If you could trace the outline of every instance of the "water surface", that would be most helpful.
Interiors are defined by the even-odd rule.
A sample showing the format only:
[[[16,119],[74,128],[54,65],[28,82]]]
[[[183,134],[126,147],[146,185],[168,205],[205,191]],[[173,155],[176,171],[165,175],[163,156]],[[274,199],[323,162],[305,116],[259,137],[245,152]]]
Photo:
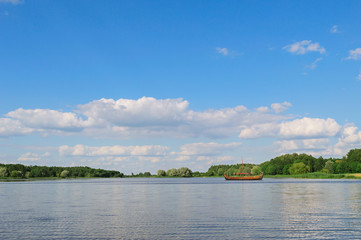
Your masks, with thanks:
[[[21,182],[8,182],[0,183],[0,239],[181,239],[263,239],[267,238],[284,239],[361,239],[361,180],[328,180],[270,179],[259,181],[226,181],[221,178],[170,178],[133,178],[129,179],[97,179]]]

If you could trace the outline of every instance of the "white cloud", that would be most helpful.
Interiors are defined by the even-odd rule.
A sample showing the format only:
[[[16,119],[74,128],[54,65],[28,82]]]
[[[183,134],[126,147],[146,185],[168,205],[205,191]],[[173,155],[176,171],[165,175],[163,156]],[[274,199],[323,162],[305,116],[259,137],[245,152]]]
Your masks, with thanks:
[[[116,145],[112,146],[92,147],[79,144],[73,147],[65,145],[59,147],[59,154],[62,156],[86,156],[90,157],[97,156],[162,156],[167,155],[168,152],[170,147],[157,145],[133,146],[124,146]]]
[[[190,138],[204,137],[212,139],[225,138],[235,136],[243,129],[258,124],[273,123],[290,118],[291,116],[270,114],[267,107],[261,107],[252,112],[242,105],[231,108],[213,109],[202,111],[195,111],[188,109],[189,102],[182,99],[159,99],[144,97],[137,100],[123,99],[116,100],[110,99],[102,99],[93,101],[87,104],[81,105],[73,112],[63,112],[47,109],[24,109],[20,108],[4,115],[8,118],[1,118],[0,137],[7,137],[35,133],[41,133],[44,137],[52,134],[63,135],[74,135],[101,138],[133,139],[153,137]],[[271,105],[272,110],[278,114],[284,111],[292,104],[285,102]]]
[[[287,122],[282,122],[280,125],[280,135],[285,138],[313,138],[332,137],[339,133],[341,127],[335,120],[328,118],[329,119],[309,118],[305,117],[305,118],[295,120]]]
[[[303,55],[309,52],[318,52],[322,54],[326,51],[324,47],[320,46],[320,44],[316,42],[317,43],[312,43],[312,41],[310,40],[302,40],[304,41],[297,42],[283,47],[283,49],[291,53],[293,53],[299,55]]]
[[[84,122],[74,113],[65,113],[59,112],[55,110],[43,109],[26,110],[24,109],[20,108],[16,110],[9,113],[5,115],[19,121],[26,127],[38,129],[45,129],[68,130],[75,130],[80,128],[84,126]]]
[[[200,161],[206,161],[209,166],[211,165],[220,164],[224,163],[222,164],[228,163],[228,164],[236,161],[237,159],[235,157],[231,156],[211,156],[213,157],[205,156],[200,156],[195,160]]]
[[[345,59],[357,60],[361,58],[361,48],[357,48],[353,50],[350,50],[349,52],[349,56]]]
[[[180,151],[176,152],[170,152],[168,146],[158,145],[132,146],[122,146],[118,145],[110,146],[98,146],[96,147],[79,144],[74,146],[69,146],[65,145],[58,148],[59,155],[65,158],[69,161],[77,161],[80,159],[85,159],[83,163],[94,167],[103,165],[105,166],[116,165],[120,163],[125,167],[134,166],[140,167],[143,163],[142,162],[154,163],[154,169],[156,165],[171,164],[170,168],[185,163],[191,166],[200,161],[206,161],[206,164],[225,162],[236,159],[234,157],[224,155],[225,153],[232,152],[240,148],[241,143],[236,142],[230,143],[222,143],[208,142],[210,143],[198,142],[200,143],[186,144],[180,147]],[[35,161],[38,156],[30,153],[24,154],[23,158],[33,159]]]
[[[205,156],[214,155],[219,155],[227,151],[233,151],[237,149],[238,149],[241,144],[242,143],[235,143],[237,142],[231,143],[221,144],[217,143],[212,142],[208,143],[198,143],[186,144],[180,147],[182,151],[178,153],[174,153],[172,154],[187,155],[201,155]]]
[[[322,60],[324,59],[322,58],[317,58],[313,63],[312,62],[310,66],[307,66],[311,69],[315,69],[317,67],[317,63],[321,61]]]
[[[136,100],[120,99],[116,101],[112,99],[101,99],[84,105],[80,105],[78,112],[88,118],[87,122],[93,124],[93,128],[90,126],[84,131],[91,136],[101,135],[97,133],[102,130],[102,135],[127,138],[135,137],[154,136],[162,136],[182,138],[192,137],[222,138],[236,135],[239,130],[245,125],[270,121],[277,121],[288,117],[262,113],[257,111],[253,112],[242,106],[237,106],[233,108],[216,109],[211,109],[201,112],[192,111],[188,109],[189,102],[179,99],[171,99],[159,100],[152,98],[143,98]],[[289,104],[283,104],[284,107]]]
[[[225,56],[229,55],[229,50],[227,48],[223,48],[217,47],[216,50],[217,52],[224,55]]]
[[[78,106],[78,112],[88,117],[90,122],[96,124],[109,123],[120,126],[142,126],[177,125],[184,120],[184,113],[187,111],[189,103],[181,98],[177,99],[163,99],[159,100],[151,97],[143,97],[137,100],[125,99],[114,100],[112,99],[102,99],[93,101],[87,104]]]
[[[279,151],[283,152],[283,151],[287,152],[292,151],[300,151],[306,152],[312,150],[323,150],[327,149],[330,143],[330,140],[325,138],[320,138],[322,139],[307,139],[289,140],[277,141],[276,144],[280,145],[280,149]]]
[[[333,25],[330,30],[330,32],[334,34],[339,33],[340,33],[339,28],[338,30],[338,25]]]
[[[341,138],[339,140],[338,146],[351,145],[361,145],[361,131],[359,131],[357,127],[353,125],[346,125],[343,130]]]
[[[239,135],[240,138],[243,139],[250,139],[268,137],[274,137],[278,135],[280,127],[279,126],[277,123],[265,123],[261,124],[255,124],[249,127],[242,129]]]
[[[329,119],[310,118],[306,118],[291,120],[293,121],[284,121],[280,123],[273,122],[269,123],[261,124],[255,124],[249,127],[242,129],[239,135],[240,139],[246,139],[268,137],[284,138],[288,139],[307,138],[316,138],[333,137],[337,135],[341,130],[341,126],[337,124],[335,120],[328,118]]]
[[[292,106],[292,104],[288,102],[284,101],[286,102],[280,103],[275,103],[271,104],[271,109],[276,113],[281,113],[285,111],[290,107]]]
[[[9,3],[14,5],[21,4],[24,2],[21,0],[0,0],[0,3]]]
[[[270,111],[268,107],[266,106],[260,106],[262,107],[258,107],[256,110],[257,112],[266,113]]]
[[[43,154],[40,154],[28,152],[26,153],[21,155],[18,159],[18,161],[38,161],[45,157],[49,157],[51,153],[47,152]]]
[[[17,136],[22,135],[26,135],[31,133],[35,131],[34,130],[30,128],[25,127],[20,121],[14,119],[4,118],[0,118],[0,138],[4,137]]]

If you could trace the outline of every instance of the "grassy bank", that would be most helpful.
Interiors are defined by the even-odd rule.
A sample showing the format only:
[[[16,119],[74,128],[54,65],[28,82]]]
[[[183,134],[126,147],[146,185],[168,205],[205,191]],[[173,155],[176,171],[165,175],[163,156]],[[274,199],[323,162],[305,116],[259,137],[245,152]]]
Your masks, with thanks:
[[[268,178],[296,178],[315,179],[361,179],[361,173],[347,174],[330,174],[319,172],[314,172],[312,173],[303,174],[297,175],[266,175],[263,177]]]

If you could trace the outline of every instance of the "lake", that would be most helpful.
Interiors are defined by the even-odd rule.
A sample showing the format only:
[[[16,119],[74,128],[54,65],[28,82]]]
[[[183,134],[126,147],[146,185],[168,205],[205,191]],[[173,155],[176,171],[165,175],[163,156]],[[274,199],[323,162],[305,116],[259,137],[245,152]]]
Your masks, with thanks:
[[[0,239],[126,239],[263,239],[267,238],[280,239],[361,239],[361,180],[344,180],[274,179],[266,178],[262,181],[226,181],[222,178],[130,178],[126,179],[93,179],[15,182],[0,182]]]

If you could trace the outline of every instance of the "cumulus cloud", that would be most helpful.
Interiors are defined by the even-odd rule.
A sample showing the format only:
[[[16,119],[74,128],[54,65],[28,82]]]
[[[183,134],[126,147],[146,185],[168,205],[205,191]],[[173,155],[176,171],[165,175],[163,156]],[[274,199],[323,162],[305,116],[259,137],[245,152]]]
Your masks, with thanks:
[[[241,143],[237,142],[228,143],[202,142],[198,143],[186,144],[179,147],[179,151],[171,152],[169,146],[159,145],[127,146],[116,145],[110,146],[89,146],[80,144],[73,146],[64,145],[58,148],[59,155],[71,161],[75,161],[80,158],[87,162],[87,164],[92,166],[103,165],[116,165],[121,162],[124,166],[128,165],[139,164],[144,161],[154,163],[164,164],[167,163],[177,164],[181,162],[187,162],[188,166],[200,161],[207,162],[205,164],[218,163],[226,161],[235,160],[234,157],[225,155],[225,154],[239,149]],[[36,160],[39,156],[31,153],[27,153],[22,156],[23,160],[28,159],[30,162],[30,159]]]
[[[255,138],[268,137],[285,138],[289,139],[300,138],[316,138],[333,137],[337,135],[340,131],[342,127],[334,120],[329,118],[328,119],[310,118],[306,118],[291,120],[293,121],[284,121],[280,123],[275,123],[255,124],[247,128],[242,129],[239,135],[241,139]]]
[[[330,30],[330,32],[334,34],[339,33],[340,33],[339,28],[338,30],[338,25],[333,25]]]
[[[114,100],[112,99],[104,99],[96,100],[84,105],[78,105],[79,110],[77,112],[82,114],[88,117],[90,123],[99,124],[110,123],[114,125],[135,127],[140,126],[173,125],[177,125],[184,120],[184,115],[188,108],[189,103],[181,98],[177,99],[157,99],[150,97],[143,97],[137,100],[125,99]]]
[[[259,123],[270,121],[276,121],[288,118],[287,116],[278,116],[257,111],[253,112],[241,105],[233,108],[215,109],[211,109],[204,111],[195,111],[188,109],[189,103],[182,99],[169,99],[161,100],[143,97],[137,100],[120,99],[116,101],[112,99],[103,99],[92,102],[88,104],[78,106],[78,113],[87,117],[87,124],[92,123],[94,128],[89,127],[84,130],[90,135],[100,135],[96,132],[102,130],[103,135],[111,135],[119,137],[126,137],[163,136],[184,138],[189,137],[223,138],[236,135],[244,125]],[[286,103],[281,106],[285,107]],[[105,133],[105,128],[108,133]]]
[[[38,161],[45,157],[49,157],[51,153],[47,152],[43,154],[41,154],[28,152],[26,153],[21,155],[18,159],[18,161]]]
[[[31,133],[35,131],[34,130],[30,128],[26,127],[18,120],[6,118],[0,118],[0,138],[8,137],[13,136],[26,135]]]
[[[292,104],[288,102],[284,101],[286,102],[280,103],[275,103],[271,104],[271,109],[276,113],[281,113],[285,111],[290,107],[292,106]]]
[[[305,117],[305,118],[293,120],[294,121],[282,122],[280,125],[280,136],[287,138],[315,138],[328,137],[332,137],[339,133],[342,127],[333,119],[327,118],[329,119],[309,118]]]
[[[217,47],[216,50],[217,52],[225,56],[229,55],[229,50],[226,48]]]
[[[73,130],[78,129],[84,126],[84,122],[74,113],[64,113],[54,110],[42,109],[27,110],[20,108],[16,110],[9,113],[5,115],[21,122],[25,127],[32,128],[50,129],[67,130]]]
[[[167,154],[170,148],[166,146],[156,145],[134,146],[124,146],[116,145],[112,146],[92,147],[79,144],[72,147],[65,145],[59,147],[59,154],[62,156],[86,156],[90,157],[97,156],[162,156]]]
[[[311,150],[315,151],[316,150],[323,150],[327,149],[330,143],[329,139],[324,138],[322,139],[307,139],[289,140],[277,141],[276,144],[278,144],[280,148],[279,152],[280,151],[283,152],[296,151],[300,151],[307,152]]]
[[[346,125],[343,130],[341,137],[339,140],[338,145],[339,146],[352,145],[350,146],[357,145],[361,145],[361,131],[359,131],[357,127],[353,125]]]
[[[312,41],[310,40],[302,40],[304,41],[297,42],[283,47],[283,49],[291,53],[299,55],[303,55],[309,52],[318,52],[322,54],[326,52],[325,48],[319,45],[321,44],[317,43],[312,43]]]
[[[51,134],[64,135],[77,135],[98,138],[114,138],[123,139],[153,137],[190,138],[204,137],[212,139],[225,138],[235,136],[243,129],[258,124],[274,123],[291,117],[287,115],[281,115],[270,113],[268,107],[260,107],[252,111],[241,105],[232,108],[210,109],[203,111],[194,111],[188,108],[188,101],[181,99],[159,99],[144,97],[136,100],[126,99],[104,99],[96,100],[86,104],[80,105],[73,112],[64,112],[48,109],[18,109],[5,114],[6,118],[0,118],[0,137],[8,137],[36,133],[41,133],[44,137]],[[270,105],[273,112],[280,113],[286,110],[292,104],[285,102]]]
[[[256,110],[257,112],[266,113],[270,111],[268,107],[266,106],[260,106],[262,107],[258,107]]]
[[[195,160],[200,161],[206,161],[208,165],[213,165],[217,164],[228,163],[233,162],[237,160],[235,157],[231,156],[211,156],[213,157],[205,156],[200,156]]]
[[[243,139],[250,139],[268,137],[274,137],[278,135],[279,133],[279,128],[280,130],[279,124],[275,123],[266,123],[262,124],[255,124],[249,127],[242,129],[239,135],[240,138]]]
[[[345,59],[356,60],[357,60],[361,58],[361,48],[357,48],[353,50],[350,50],[349,52],[349,56]]]
[[[227,151],[233,151],[237,149],[238,149],[241,144],[242,143],[235,143],[237,142],[222,144],[211,142],[209,143],[198,143],[186,144],[180,147],[182,151],[178,153],[174,153],[172,154],[189,155],[207,155],[205,156],[214,155],[218,155],[223,153]]]

